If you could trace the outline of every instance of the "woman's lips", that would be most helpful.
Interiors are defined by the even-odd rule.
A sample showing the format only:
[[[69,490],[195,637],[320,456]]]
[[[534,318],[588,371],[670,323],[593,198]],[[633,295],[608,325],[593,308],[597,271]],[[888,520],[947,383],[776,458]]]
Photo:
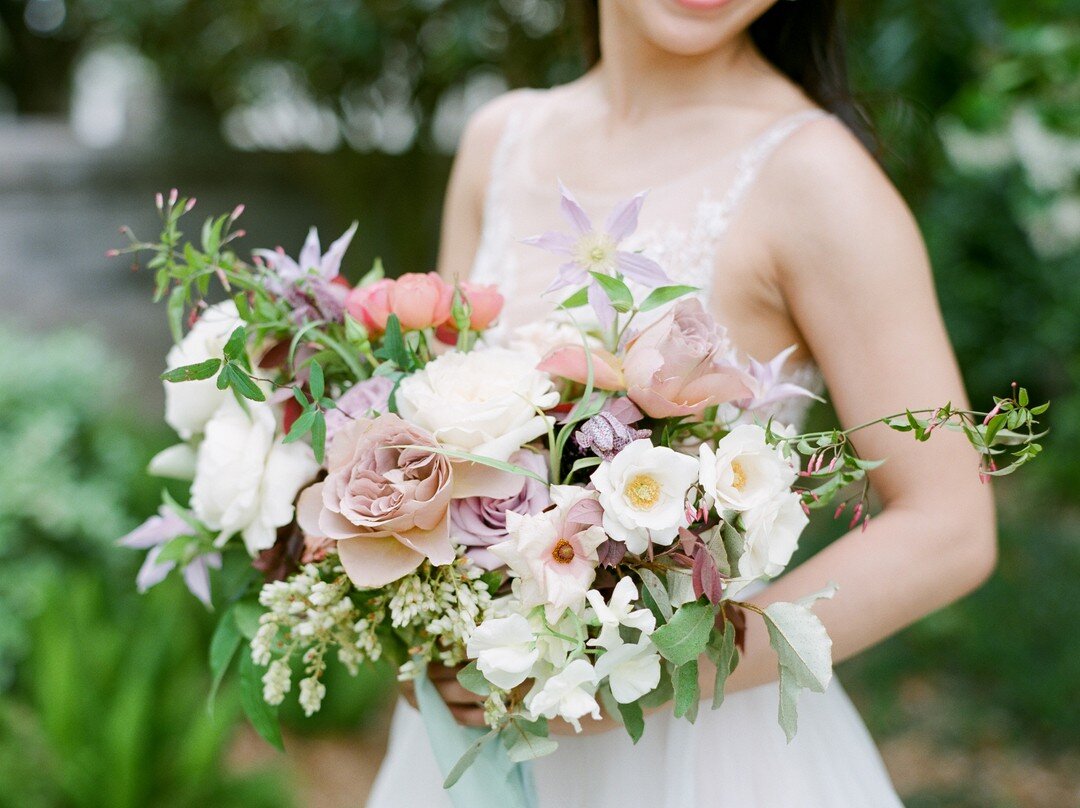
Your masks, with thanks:
[[[708,10],[713,10],[725,5],[732,0],[675,0],[676,4],[688,9],[701,11]]]

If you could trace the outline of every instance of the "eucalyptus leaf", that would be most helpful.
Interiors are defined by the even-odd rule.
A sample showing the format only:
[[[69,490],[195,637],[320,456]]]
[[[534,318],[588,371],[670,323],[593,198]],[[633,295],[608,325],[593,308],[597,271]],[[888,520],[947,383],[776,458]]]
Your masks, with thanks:
[[[622,720],[623,724],[634,744],[638,742],[643,735],[645,728],[643,710],[639,701],[628,703],[622,703],[618,704],[618,710]]]
[[[700,696],[699,681],[699,666],[696,658],[677,667],[672,677],[674,689],[674,715],[677,718],[685,717],[693,724],[697,715]]]
[[[736,633],[735,626],[729,621],[725,621],[722,629],[713,628],[706,652],[716,668],[716,673],[712,703],[712,709],[718,709],[723,703],[725,696],[726,679],[734,670],[738,661],[738,654],[735,643]]]
[[[777,652],[780,677],[780,699],[779,720],[789,741],[794,737],[797,728],[796,701],[798,690],[804,688],[823,693],[832,677],[831,651],[832,642],[819,618],[805,604],[778,602],[767,607],[763,615],[772,647]]]
[[[665,620],[671,620],[673,613],[669,596],[666,588],[663,583],[655,573],[650,570],[642,568],[637,571],[646,590]]]
[[[476,759],[483,747],[495,739],[499,733],[499,729],[492,729],[472,743],[455,764],[447,775],[443,784],[444,789],[448,789],[453,786]]]
[[[508,727],[503,731],[510,739],[507,751],[510,760],[515,763],[519,763],[545,756],[554,752],[558,746],[557,741],[544,734],[540,734],[520,725],[517,721],[512,721]]]
[[[470,692],[480,696],[487,697],[491,692],[491,685],[478,668],[476,661],[472,661],[459,671],[456,677],[460,685]]]
[[[715,610],[710,604],[699,601],[692,601],[681,606],[667,623],[656,630],[651,638],[662,656],[679,667],[697,659],[705,650],[715,617]]]
[[[208,697],[208,710],[212,713],[215,698],[225,674],[241,644],[242,635],[236,623],[233,610],[229,609],[221,617],[212,636],[209,649],[209,659],[212,681]]]

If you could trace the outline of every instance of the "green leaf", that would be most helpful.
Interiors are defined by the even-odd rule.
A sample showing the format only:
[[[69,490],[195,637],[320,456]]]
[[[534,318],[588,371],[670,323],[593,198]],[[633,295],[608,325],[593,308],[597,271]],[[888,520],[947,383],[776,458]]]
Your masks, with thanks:
[[[725,695],[726,680],[737,664],[738,656],[735,644],[736,631],[734,625],[729,621],[725,621],[722,629],[713,628],[706,652],[716,668],[716,673],[712,703],[712,709],[717,709],[722,705]]]
[[[188,291],[186,285],[179,285],[174,287],[169,296],[166,308],[169,327],[174,343],[179,343],[183,337],[183,331],[182,327],[184,311],[188,295]]]
[[[461,686],[470,692],[480,696],[487,697],[491,692],[491,685],[481,672],[478,669],[476,661],[472,661],[458,672],[457,679]]]
[[[380,257],[376,257],[373,262],[371,269],[362,277],[358,283],[356,288],[366,286],[384,278],[385,274],[384,266]]]
[[[700,696],[698,676],[699,672],[698,662],[696,658],[677,667],[672,678],[674,689],[674,714],[675,718],[686,717],[692,724],[696,719]]]
[[[821,621],[803,604],[776,602],[767,607],[763,615],[772,647],[777,652],[780,677],[780,690],[779,721],[789,741],[794,737],[797,727],[796,701],[800,688],[807,688],[815,692],[823,692],[831,679],[831,641]]]
[[[627,312],[633,308],[633,297],[631,291],[622,280],[600,272],[590,271],[590,274],[601,287],[611,302],[616,311]]]
[[[588,291],[587,287],[583,287],[572,294],[568,297],[560,304],[560,308],[567,309],[579,308],[586,305],[588,301],[587,295]]]
[[[242,635],[236,623],[233,610],[229,609],[224,613],[216,626],[210,642],[209,659],[212,681],[208,697],[208,710],[212,712],[214,700],[226,673],[241,643]]]
[[[390,314],[388,318],[381,348],[376,352],[376,356],[392,361],[400,368],[407,371],[411,369],[412,363],[404,342],[400,321],[395,314]]]
[[[253,639],[259,627],[261,615],[265,613],[265,609],[253,600],[242,600],[235,603],[231,610],[236,624],[242,635],[249,640]]]
[[[665,620],[671,620],[673,613],[670,598],[666,588],[663,583],[655,573],[650,570],[642,568],[637,571],[647,592]]]
[[[324,374],[321,365],[317,362],[312,361],[310,364],[309,389],[314,400],[322,399],[324,391]]]
[[[325,414],[321,411],[317,411],[314,418],[311,429],[312,437],[312,447],[316,460],[320,465],[323,461],[325,452],[326,430]]]
[[[459,450],[443,447],[408,445],[394,448],[414,448],[445,456],[449,458],[473,462],[536,480],[546,485],[548,481],[542,476],[528,469],[515,464],[505,462]]]
[[[668,622],[653,633],[652,639],[662,656],[678,666],[682,666],[696,659],[705,649],[715,617],[714,607],[698,600],[682,605]]]
[[[481,749],[497,737],[499,729],[492,729],[472,743],[450,771],[443,784],[444,790],[452,787],[476,759]]]
[[[157,563],[182,562],[188,550],[192,543],[197,541],[197,537],[190,535],[181,535],[170,540],[162,546],[156,557]]]
[[[622,703],[618,704],[618,709],[624,725],[634,744],[638,742],[643,735],[645,727],[644,722],[643,710],[640,702],[637,701],[625,704]]]
[[[241,654],[240,665],[240,691],[242,707],[253,727],[261,737],[279,750],[285,751],[278,722],[276,709],[266,703],[262,694],[262,670],[255,665],[249,653]]]
[[[685,285],[669,285],[655,288],[638,307],[640,312],[647,312],[675,299],[692,293],[698,291],[697,287]]]
[[[282,442],[287,444],[296,441],[305,435],[311,428],[316,416],[317,410],[312,408],[308,408],[301,413],[292,423],[288,432]]]
[[[228,375],[228,385],[245,398],[258,402],[265,402],[265,395],[248,374],[231,361],[223,372]]]
[[[509,744],[507,750],[510,760],[515,763],[519,763],[545,756],[554,752],[558,746],[558,742],[547,736],[546,732],[542,734],[532,731],[528,727],[522,726],[516,721],[512,721],[504,731],[509,736]]]
[[[231,334],[223,349],[224,355],[229,362],[234,362],[238,360],[243,356],[246,345],[247,336],[245,327],[241,325],[236,328]]]
[[[175,383],[208,379],[216,374],[221,365],[221,360],[217,358],[211,358],[199,363],[178,367],[162,373],[160,378],[165,381]]]

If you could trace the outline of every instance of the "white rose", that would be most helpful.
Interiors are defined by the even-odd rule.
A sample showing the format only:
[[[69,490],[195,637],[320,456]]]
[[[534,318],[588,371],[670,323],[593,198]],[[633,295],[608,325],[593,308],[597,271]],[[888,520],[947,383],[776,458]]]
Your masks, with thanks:
[[[767,444],[765,430],[758,425],[744,424],[737,427],[718,442],[715,452],[706,442],[699,447],[700,468],[699,481],[704,490],[706,505],[728,510],[743,511],[762,505],[790,488],[796,473],[790,462],[782,455],[780,449]]]
[[[295,499],[300,488],[313,480],[319,469],[310,446],[300,442],[284,444],[276,440],[276,423],[271,404],[246,401],[247,411],[230,395],[205,426],[205,436],[198,448],[191,502],[193,513],[209,528],[220,531],[219,546],[237,533],[241,535],[249,552],[253,555],[275,544],[277,528],[288,524],[293,518]]]
[[[745,536],[744,551],[738,562],[738,571],[741,578],[751,579],[777,576],[787,566],[797,546],[799,537],[809,520],[802,507],[800,494],[792,492],[776,497],[742,514]]]
[[[517,594],[525,608],[543,605],[549,622],[557,621],[567,609],[577,612],[584,608],[587,593],[594,580],[599,561],[597,548],[607,537],[601,527],[583,525],[570,521],[567,517],[572,507],[582,500],[596,497],[595,493],[575,486],[552,486],[549,493],[556,507],[534,515],[524,515],[513,512],[505,514],[509,540],[488,547],[489,551],[503,561],[518,580]]]
[[[497,687],[508,690],[520,684],[529,676],[539,656],[533,632],[528,620],[520,614],[513,614],[507,617],[491,618],[481,623],[473,632],[467,643],[468,656],[477,660],[477,667],[487,680]]]
[[[170,349],[165,359],[168,370],[220,357],[225,344],[235,328],[244,325],[232,300],[207,308],[181,341]],[[233,395],[231,391],[217,389],[215,378],[186,382],[164,382],[165,404],[165,421],[186,441],[203,430],[207,422],[225,399]]]
[[[501,461],[507,461],[511,454],[545,433],[553,419],[538,414],[557,405],[560,398],[547,374],[537,370],[531,356],[503,348],[477,348],[470,353],[452,352],[431,361],[420,371],[402,381],[395,397],[402,418],[429,431],[443,446]],[[454,461],[454,497],[482,496],[501,498],[512,496],[521,490],[524,478],[475,463]]]
[[[669,545],[677,535],[679,528],[687,526],[686,503],[687,490],[697,481],[699,463],[692,458],[666,447],[653,446],[649,439],[639,439],[631,443],[611,460],[603,462],[590,477],[599,494],[599,500],[604,511],[603,527],[611,537],[625,542],[630,553],[643,553],[651,542]]]
[[[607,676],[614,700],[623,704],[633,702],[655,689],[658,685],[661,677],[661,661],[655,647],[649,638],[643,637],[636,643],[621,643],[612,647],[596,660],[595,671],[598,681]]]
[[[563,670],[535,686],[525,699],[525,705],[534,721],[542,716],[551,719],[558,717],[569,722],[580,732],[580,719],[590,713],[594,719],[600,720],[600,708],[595,698],[596,674],[589,662],[583,659],[576,659],[568,664]]]

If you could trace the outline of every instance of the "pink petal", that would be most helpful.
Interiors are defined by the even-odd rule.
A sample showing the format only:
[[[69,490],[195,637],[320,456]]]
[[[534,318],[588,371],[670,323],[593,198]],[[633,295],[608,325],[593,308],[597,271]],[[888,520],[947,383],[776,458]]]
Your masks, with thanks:
[[[553,350],[536,366],[545,372],[583,384],[587,383],[588,373],[588,362],[584,348],[580,346],[564,346]],[[614,391],[623,390],[625,383],[618,358],[603,349],[593,349],[591,353],[592,357],[594,388]]]
[[[455,558],[455,549],[449,538],[449,507],[439,524],[432,530],[415,529],[397,534],[396,538],[409,548],[422,554],[434,564],[439,565],[451,564]]]
[[[373,588],[383,586],[396,580],[411,572],[423,562],[425,556],[411,549],[392,536],[374,538],[366,537],[339,541],[337,545],[338,554],[345,571],[356,586],[362,588]]]
[[[302,273],[314,268],[318,268],[320,264],[321,254],[320,243],[316,227],[311,227],[304,244],[299,254],[297,262]]]
[[[321,275],[328,280],[338,276],[342,259],[358,227],[358,222],[354,221],[348,230],[340,237],[332,243],[321,260]]]
[[[611,211],[605,225],[605,229],[614,242],[618,243],[635,231],[637,227],[639,214],[647,192],[643,191],[620,203]]]
[[[592,225],[590,219],[567,188],[560,180],[558,185],[561,196],[560,209],[563,215],[578,234],[582,235],[592,231]]]

